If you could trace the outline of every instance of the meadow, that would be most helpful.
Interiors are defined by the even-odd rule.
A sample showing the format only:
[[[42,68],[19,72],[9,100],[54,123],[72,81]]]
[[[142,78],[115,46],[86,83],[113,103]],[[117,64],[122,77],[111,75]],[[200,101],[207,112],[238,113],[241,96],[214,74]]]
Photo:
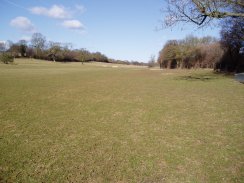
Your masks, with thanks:
[[[220,74],[214,74],[212,70],[152,70],[141,67],[122,67],[118,65],[87,63],[83,65],[79,63],[56,63],[44,61],[19,59],[13,64],[0,64],[0,182],[146,182],[244,182],[244,85],[234,80],[233,77]]]

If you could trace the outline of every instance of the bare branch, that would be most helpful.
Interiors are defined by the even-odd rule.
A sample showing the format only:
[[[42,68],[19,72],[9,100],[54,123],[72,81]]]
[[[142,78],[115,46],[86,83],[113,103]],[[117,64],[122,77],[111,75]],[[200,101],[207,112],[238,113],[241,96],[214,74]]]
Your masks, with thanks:
[[[229,17],[232,18],[237,18],[239,17],[244,18],[244,13],[243,9],[244,5],[243,0],[167,0],[168,5],[167,10],[167,15],[164,21],[166,27],[170,27],[178,23],[183,22],[193,22],[193,23],[198,25],[199,26],[203,25],[205,21],[209,22],[213,20],[214,19],[221,19]]]

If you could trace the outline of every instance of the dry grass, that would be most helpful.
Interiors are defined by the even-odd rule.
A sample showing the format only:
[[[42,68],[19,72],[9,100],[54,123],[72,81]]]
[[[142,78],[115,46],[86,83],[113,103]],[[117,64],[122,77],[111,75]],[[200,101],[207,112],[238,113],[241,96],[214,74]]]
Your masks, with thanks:
[[[171,70],[159,71],[142,68],[136,70],[132,68],[112,68],[91,64],[69,63],[65,64],[36,61],[19,60],[16,65],[0,65],[0,182],[243,182],[244,126],[244,85],[235,81],[230,77],[214,74],[209,70]]]

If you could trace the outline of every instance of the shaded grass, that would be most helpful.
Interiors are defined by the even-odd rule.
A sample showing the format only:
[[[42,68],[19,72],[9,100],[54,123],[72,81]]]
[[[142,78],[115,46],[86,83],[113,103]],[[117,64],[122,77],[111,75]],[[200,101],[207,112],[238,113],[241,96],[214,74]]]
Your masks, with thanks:
[[[0,65],[0,182],[243,182],[243,171],[244,91],[244,86],[231,78],[213,74],[210,70],[198,70],[194,71],[178,70],[151,71],[146,69],[105,68],[88,64],[82,65],[78,63],[69,64],[27,61],[19,60],[16,65]],[[188,81],[196,78],[213,78],[215,79],[194,79],[193,83]]]

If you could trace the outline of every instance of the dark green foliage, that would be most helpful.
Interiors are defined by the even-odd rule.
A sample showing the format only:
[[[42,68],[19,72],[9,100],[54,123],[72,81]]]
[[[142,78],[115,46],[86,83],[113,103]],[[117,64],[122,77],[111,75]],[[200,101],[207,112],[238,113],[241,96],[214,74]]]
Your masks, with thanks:
[[[5,64],[13,63],[14,62],[14,58],[11,54],[7,53],[4,53],[0,54],[0,61],[4,63]]]

